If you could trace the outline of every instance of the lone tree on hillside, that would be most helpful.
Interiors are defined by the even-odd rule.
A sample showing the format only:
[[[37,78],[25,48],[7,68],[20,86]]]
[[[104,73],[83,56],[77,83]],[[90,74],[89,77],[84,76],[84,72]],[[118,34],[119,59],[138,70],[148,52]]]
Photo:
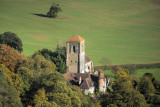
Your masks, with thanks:
[[[48,17],[52,18],[56,18],[58,16],[57,13],[62,11],[60,7],[59,8],[59,4],[52,4],[52,6],[50,8],[49,12],[47,14]]]
[[[22,46],[23,46],[21,39],[14,33],[10,32],[5,32],[2,34],[0,34],[0,44],[4,44],[8,45],[16,50],[20,52],[24,51],[23,50]]]

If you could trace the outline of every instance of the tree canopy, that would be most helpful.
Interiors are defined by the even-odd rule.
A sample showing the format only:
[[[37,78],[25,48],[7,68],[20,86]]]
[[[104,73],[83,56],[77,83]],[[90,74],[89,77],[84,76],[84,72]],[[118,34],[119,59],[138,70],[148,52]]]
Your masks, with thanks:
[[[22,57],[21,54],[20,54],[14,50],[14,49],[9,46],[2,44],[0,44],[0,64],[4,64],[10,71],[16,72],[16,68],[17,69],[19,65],[19,61],[20,61]]]
[[[59,8],[59,4],[52,4],[52,6],[50,8],[49,12],[47,14],[48,17],[52,18],[56,18],[58,16],[57,13],[62,11],[60,7]]]
[[[36,55],[41,55],[46,59],[53,62],[56,66],[56,70],[61,73],[62,73],[62,74],[66,72],[66,67],[67,69],[66,62],[66,48],[64,47],[60,47],[62,46],[57,45],[57,49],[56,47],[55,51],[50,50],[48,49],[44,49],[46,48],[36,51],[33,56]]]
[[[19,82],[16,76],[16,79],[15,76],[16,74],[13,73],[8,70],[4,65],[0,65],[0,105],[3,107],[16,107],[14,106],[22,107],[22,104],[20,100],[19,93],[20,90],[19,89],[21,88],[21,84],[19,84]]]
[[[5,32],[2,34],[0,34],[0,44],[5,44],[10,46],[16,50],[20,52],[24,51],[23,50],[22,46],[23,46],[21,39],[14,33],[10,32]]]

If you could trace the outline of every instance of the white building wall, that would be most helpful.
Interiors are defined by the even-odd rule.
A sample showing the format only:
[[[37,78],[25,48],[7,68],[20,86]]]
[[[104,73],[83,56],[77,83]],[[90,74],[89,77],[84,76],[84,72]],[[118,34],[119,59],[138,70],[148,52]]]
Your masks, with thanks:
[[[86,73],[84,72],[85,70],[85,52],[81,52],[83,53],[79,54],[79,70],[80,72],[78,73]]]
[[[90,87],[89,91],[92,95],[94,92],[95,87],[94,89],[94,87]]]
[[[88,89],[84,89],[83,91],[85,95],[88,95],[89,93],[93,94],[95,89],[95,87],[91,87]]]
[[[104,92],[106,91],[106,79],[102,79],[102,82],[99,83],[99,91]]]
[[[87,73],[91,71],[92,67],[92,61],[91,61],[85,64],[85,72]],[[89,68],[88,69],[88,67],[89,67]]]

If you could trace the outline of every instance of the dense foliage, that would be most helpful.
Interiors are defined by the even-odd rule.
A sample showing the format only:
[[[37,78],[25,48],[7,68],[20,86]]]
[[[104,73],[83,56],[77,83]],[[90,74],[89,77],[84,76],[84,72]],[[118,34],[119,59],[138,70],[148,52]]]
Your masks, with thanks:
[[[16,106],[21,107],[23,104],[23,106],[27,106],[29,105],[38,107],[40,106],[44,107],[46,106],[50,107],[67,106],[79,107],[89,105],[88,100],[88,98],[84,95],[83,94],[79,87],[68,84],[61,73],[65,73],[66,69],[66,65],[65,62],[66,58],[65,47],[59,47],[58,45],[55,51],[51,51],[47,49],[43,49],[36,52],[32,55],[28,57],[26,57],[17,52],[11,47],[4,44],[0,44],[0,87],[0,105],[5,106]]]
[[[21,55],[12,48],[9,46],[2,44],[0,44],[0,64],[3,64],[11,71],[17,72],[15,71],[19,65],[18,64],[21,59]]]
[[[57,47],[55,51],[54,51],[47,49],[42,49],[35,52],[34,55],[40,55],[44,56],[44,58],[48,60],[53,62],[56,66],[56,70],[61,73],[65,73],[66,71],[67,66],[66,65],[66,48],[64,47],[60,47],[62,46],[57,45]]]
[[[127,107],[134,107],[132,106],[141,107],[147,107],[147,104],[144,96],[137,90],[136,89],[137,85],[137,81],[136,79],[132,77],[127,74],[125,69],[119,69],[116,73],[116,79],[112,85],[113,92],[112,92],[107,95],[103,95],[102,98],[103,99],[102,102],[102,106],[106,106],[105,105],[110,106]]]
[[[5,32],[2,34],[0,34],[0,44],[5,44],[10,46],[16,50],[20,52],[24,51],[23,50],[22,46],[23,46],[21,39],[14,33],[10,32]]]
[[[21,90],[21,85],[18,80],[17,78],[14,78],[16,74],[13,73],[8,70],[4,65],[0,65],[0,105],[3,107],[16,107],[14,106],[22,107],[22,103],[21,103],[19,95],[19,91]],[[18,85],[19,85],[20,85],[19,87]]]
[[[58,16],[57,13],[61,11],[62,11],[60,7],[59,8],[59,4],[52,4],[52,6],[50,8],[49,12],[47,14],[48,17],[52,18],[56,18]]]

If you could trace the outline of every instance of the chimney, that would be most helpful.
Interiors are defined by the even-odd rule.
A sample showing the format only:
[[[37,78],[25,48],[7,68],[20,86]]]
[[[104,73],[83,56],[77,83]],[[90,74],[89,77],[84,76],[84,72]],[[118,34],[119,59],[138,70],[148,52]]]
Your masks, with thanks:
[[[81,77],[80,75],[79,81],[79,85],[80,85],[82,80],[81,81]]]

